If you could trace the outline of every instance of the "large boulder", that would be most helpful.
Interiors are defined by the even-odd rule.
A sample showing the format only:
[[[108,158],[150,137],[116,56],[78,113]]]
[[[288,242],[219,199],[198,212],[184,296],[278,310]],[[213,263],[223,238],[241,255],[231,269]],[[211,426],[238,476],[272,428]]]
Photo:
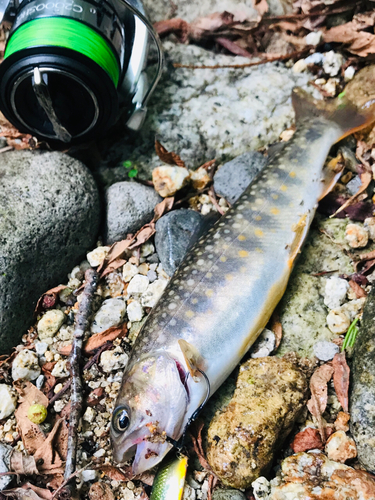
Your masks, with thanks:
[[[100,207],[98,191],[90,172],[82,163],[59,152],[14,151],[1,154],[0,173],[0,352],[4,353],[17,344],[27,328],[31,326],[33,311],[38,297],[49,288],[57,285],[95,243],[100,222]]]

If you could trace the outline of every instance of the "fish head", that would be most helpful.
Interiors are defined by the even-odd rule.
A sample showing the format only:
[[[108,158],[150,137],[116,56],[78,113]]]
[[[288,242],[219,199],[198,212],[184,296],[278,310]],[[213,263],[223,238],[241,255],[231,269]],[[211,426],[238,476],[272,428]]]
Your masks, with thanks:
[[[154,466],[162,460],[172,446],[165,438],[169,437],[177,441],[182,433],[182,427],[187,410],[188,394],[180,374],[178,363],[168,353],[159,353],[143,358],[135,363],[125,372],[120,391],[112,417],[111,428],[111,436],[114,460],[122,464],[135,456],[133,463],[133,473],[138,474]]]

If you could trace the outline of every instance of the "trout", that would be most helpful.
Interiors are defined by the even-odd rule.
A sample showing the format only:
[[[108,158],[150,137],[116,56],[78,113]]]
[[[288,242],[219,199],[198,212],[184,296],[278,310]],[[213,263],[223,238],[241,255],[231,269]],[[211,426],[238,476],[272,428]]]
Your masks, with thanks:
[[[284,293],[296,258],[304,241],[320,198],[332,188],[338,176],[337,172],[323,171],[326,158],[332,145],[349,134],[366,126],[375,119],[373,106],[356,107],[343,97],[328,105],[314,102],[300,89],[294,89],[292,99],[296,115],[297,130],[282,150],[274,156],[237,201],[226,213],[191,250],[170,281],[158,303],[151,312],[136,340],[123,378],[111,424],[111,436],[115,460],[122,463],[135,456],[132,467],[136,475],[160,462],[173,445],[183,434],[191,418],[207,397],[216,391],[240,361],[265,327],[274,309]]]

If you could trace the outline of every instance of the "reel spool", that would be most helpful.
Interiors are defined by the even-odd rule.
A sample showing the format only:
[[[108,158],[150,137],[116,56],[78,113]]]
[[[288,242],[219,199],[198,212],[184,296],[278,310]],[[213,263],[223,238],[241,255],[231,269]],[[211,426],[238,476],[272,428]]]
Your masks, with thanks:
[[[136,0],[101,0],[25,0],[19,5],[9,4],[5,7],[0,1],[0,22],[3,14],[13,22],[5,52],[4,60],[0,67],[0,108],[8,120],[20,130],[45,140],[72,143],[82,142],[95,138],[115,123],[121,111],[126,113],[128,127],[137,131],[144,121],[147,102],[160,77],[162,68],[162,55],[160,42],[152,27],[141,11],[143,6]],[[158,62],[156,74],[149,86],[145,71],[150,35],[157,46]]]

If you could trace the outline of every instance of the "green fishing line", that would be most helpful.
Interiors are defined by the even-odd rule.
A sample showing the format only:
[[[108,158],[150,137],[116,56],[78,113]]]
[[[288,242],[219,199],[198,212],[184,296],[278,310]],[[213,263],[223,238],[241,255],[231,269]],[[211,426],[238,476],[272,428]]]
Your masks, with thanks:
[[[46,46],[56,46],[74,50],[88,57],[106,71],[114,83],[116,88],[119,80],[119,66],[115,55],[109,44],[95,31],[91,28],[80,22],[72,19],[56,17],[54,18],[42,18],[33,20],[20,26],[13,34],[9,40],[6,49],[4,59],[14,53],[27,48]]]

